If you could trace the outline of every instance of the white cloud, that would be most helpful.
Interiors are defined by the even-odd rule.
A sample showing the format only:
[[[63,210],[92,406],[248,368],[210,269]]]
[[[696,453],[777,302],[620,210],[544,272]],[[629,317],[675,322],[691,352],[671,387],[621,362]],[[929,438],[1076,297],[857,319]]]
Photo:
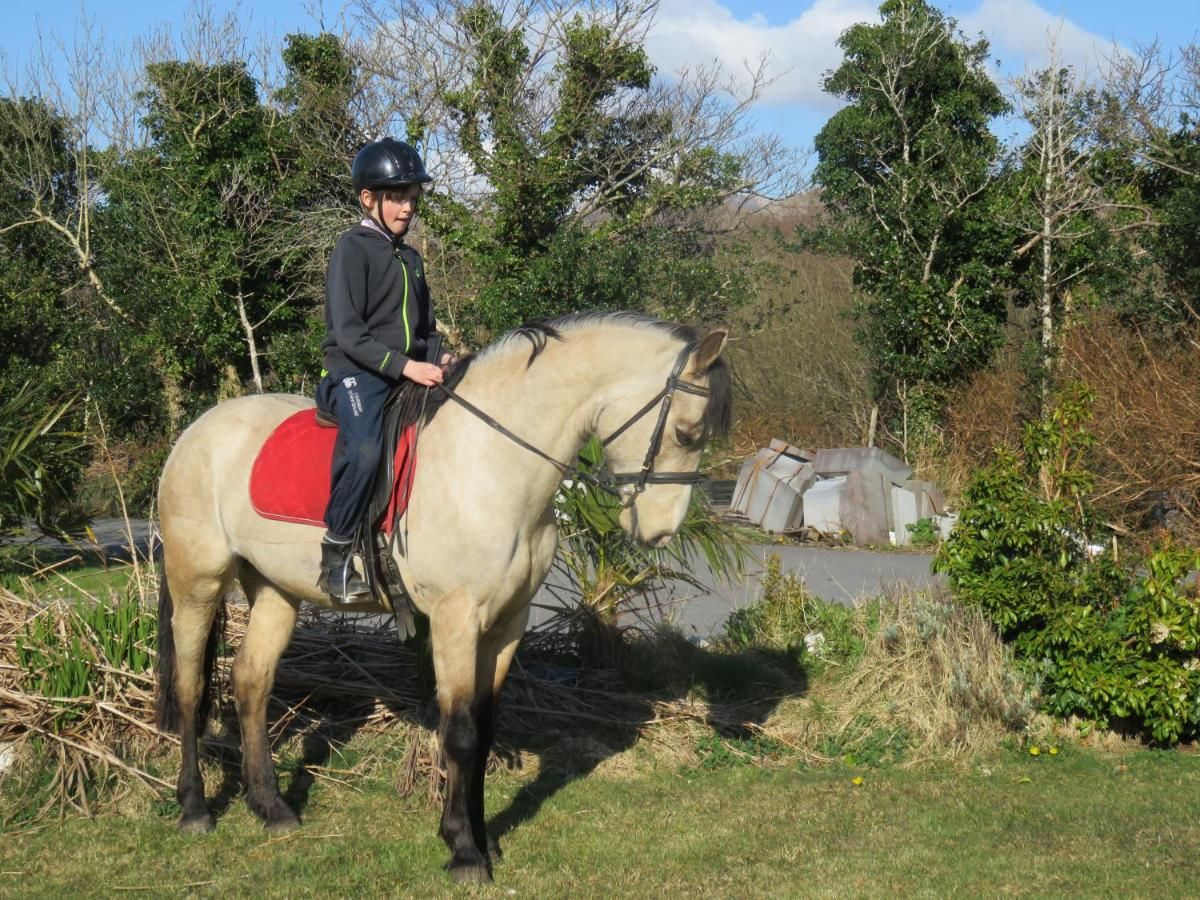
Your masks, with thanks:
[[[762,102],[773,105],[799,105],[831,110],[838,104],[820,90],[821,75],[839,64],[842,56],[835,42],[843,31],[857,22],[878,21],[877,3],[864,0],[818,0],[794,19],[783,25],[772,25],[759,14],[740,20],[715,0],[662,0],[647,46],[652,61],[665,76],[683,69],[717,62],[730,74],[738,73],[767,56],[767,74],[777,79],[764,94]]]
[[[1122,50],[1112,40],[1090,32],[1059,15],[1051,13],[1031,0],[984,0],[977,9],[959,16],[959,26],[969,37],[981,32],[989,39],[992,56],[1000,60],[1005,71],[1016,73],[1024,69],[1034,70],[1046,67],[1049,62],[1051,41],[1055,44],[1059,63],[1073,66],[1083,76],[1094,76],[1105,68],[1105,60]]]
[[[778,79],[763,93],[762,104],[780,107],[800,107],[829,114],[839,104],[820,89],[821,75],[839,65],[842,58],[835,41],[846,28],[858,22],[878,22],[878,0],[817,0],[785,24],[772,24],[760,13],[739,19],[717,0],[662,0],[646,46],[651,58],[661,74],[668,77],[683,69],[719,62],[726,73],[737,74],[767,57],[767,74]],[[985,0],[968,11],[952,9],[962,31],[971,37],[981,32],[989,39],[993,56],[999,58],[1008,73],[1045,66],[1048,61],[1048,35],[1055,36],[1060,60],[1092,75],[1114,51],[1112,42],[1044,9],[1032,0]]]

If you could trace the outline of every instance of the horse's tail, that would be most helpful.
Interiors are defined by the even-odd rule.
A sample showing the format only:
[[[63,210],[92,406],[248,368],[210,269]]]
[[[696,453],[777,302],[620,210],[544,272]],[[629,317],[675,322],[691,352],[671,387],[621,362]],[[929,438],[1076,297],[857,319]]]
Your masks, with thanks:
[[[160,574],[157,630],[156,705],[156,724],[160,731],[179,734],[181,723],[176,684],[176,650],[172,624],[174,607],[167,579],[164,561]],[[203,691],[197,713],[200,724],[207,720],[216,686],[216,656],[225,628],[224,602],[222,598],[221,607],[213,618],[205,647],[203,677]]]

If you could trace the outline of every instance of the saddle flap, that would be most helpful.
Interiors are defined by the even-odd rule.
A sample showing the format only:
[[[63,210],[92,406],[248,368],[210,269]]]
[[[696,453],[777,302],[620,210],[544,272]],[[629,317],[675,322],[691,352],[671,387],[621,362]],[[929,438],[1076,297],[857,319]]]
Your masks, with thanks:
[[[324,527],[324,513],[329,500],[332,462],[338,431],[317,424],[315,409],[309,408],[298,412],[287,418],[272,432],[258,452],[251,470],[249,491],[251,504],[259,515],[272,520]],[[415,471],[415,426],[399,430],[398,419],[384,431],[392,434],[377,483],[378,487],[371,505],[371,521],[390,534],[393,522],[406,508]]]

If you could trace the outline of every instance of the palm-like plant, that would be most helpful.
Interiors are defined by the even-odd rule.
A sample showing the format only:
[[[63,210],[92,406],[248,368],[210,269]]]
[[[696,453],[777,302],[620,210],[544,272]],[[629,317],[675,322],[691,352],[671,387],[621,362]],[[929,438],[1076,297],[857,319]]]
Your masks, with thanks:
[[[560,545],[556,567],[567,580],[567,591],[558,598],[562,604],[546,627],[555,631],[570,630],[585,636],[585,656],[597,651],[601,659],[610,660],[620,635],[618,621],[621,613],[631,607],[635,600],[653,596],[670,581],[681,581],[697,587],[703,586],[690,569],[694,563],[703,562],[718,580],[729,581],[742,575],[750,557],[748,539],[740,529],[717,520],[702,492],[694,490],[689,511],[673,542],[663,549],[647,549],[629,537],[617,523],[621,504],[609,493],[581,480],[564,483],[555,505],[560,524]],[[603,448],[594,440],[580,454],[585,471],[600,466]]]
[[[64,496],[63,473],[71,469],[83,444],[81,436],[64,427],[64,419],[74,404],[74,397],[47,404],[27,381],[17,391],[0,401],[0,531],[11,533],[27,519],[47,528],[53,503]]]

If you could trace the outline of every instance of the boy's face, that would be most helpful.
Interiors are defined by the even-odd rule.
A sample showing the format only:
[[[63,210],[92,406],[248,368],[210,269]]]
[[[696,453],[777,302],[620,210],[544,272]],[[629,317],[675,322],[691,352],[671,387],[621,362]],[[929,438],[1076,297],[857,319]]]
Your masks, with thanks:
[[[416,214],[419,199],[422,193],[422,184],[413,184],[396,189],[374,191],[365,189],[360,192],[360,202],[370,215],[380,218],[383,224],[395,235],[404,236]]]

